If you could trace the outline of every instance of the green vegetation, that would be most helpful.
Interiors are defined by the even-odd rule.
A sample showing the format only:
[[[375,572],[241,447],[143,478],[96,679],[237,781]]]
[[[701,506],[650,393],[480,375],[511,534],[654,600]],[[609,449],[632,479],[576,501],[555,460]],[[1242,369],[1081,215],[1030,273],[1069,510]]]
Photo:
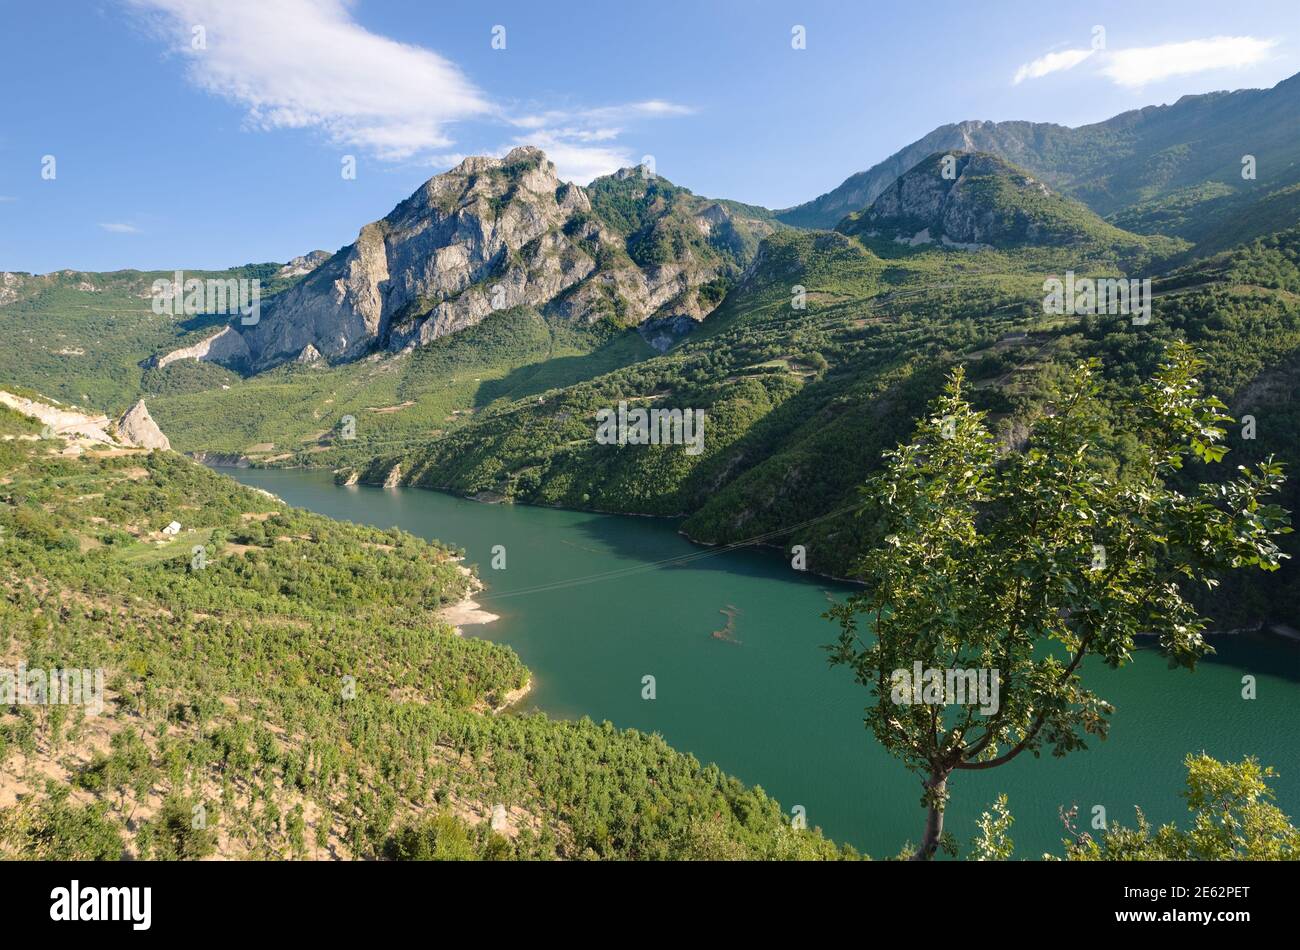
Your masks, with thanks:
[[[118,824],[106,815],[107,803],[76,805],[69,802],[71,788],[51,782],[43,797],[30,797],[7,809],[0,809],[0,854],[9,859],[63,861],[102,861],[119,859],[123,852],[122,834]]]
[[[29,387],[66,403],[84,405],[112,414],[122,412],[143,394],[169,391],[180,385],[195,386],[196,376],[183,385],[174,371],[161,376],[144,372],[140,364],[160,351],[167,351],[199,342],[231,319],[224,315],[156,315],[152,309],[151,289],[155,280],[172,280],[174,271],[125,271],[106,273],[58,272],[40,276],[20,275],[15,300],[0,307],[0,331],[6,343],[0,350],[0,381]],[[257,264],[220,271],[186,270],[187,279],[259,279],[263,301],[292,283],[274,276],[280,264]],[[209,375],[205,382],[215,387],[233,374]]]
[[[1130,661],[1139,635],[1151,634],[1172,667],[1192,668],[1211,649],[1202,637],[1206,625],[1180,588],[1215,584],[1220,573],[1240,566],[1276,570],[1283,557],[1274,539],[1290,530],[1286,511],[1264,500],[1282,485],[1281,467],[1272,462],[1241,469],[1235,479],[1198,485],[1187,494],[1167,484],[1189,459],[1216,464],[1226,455],[1223,403],[1203,395],[1196,374],[1203,367],[1186,344],[1177,344],[1142,395],[1117,416],[1128,420],[1126,431],[1113,430],[1098,401],[1102,389],[1094,365],[1079,366],[1021,451],[1000,452],[984,418],[965,399],[963,373],[958,369],[906,444],[887,454],[886,469],[863,487],[864,501],[882,536],[854,570],[867,586],[828,613],[841,624],[831,663],[847,665],[873,698],[865,722],[877,740],[921,778],[928,823],[915,859],[930,860],[942,844],[949,777],[961,770],[987,770],[1048,748],[1057,757],[1087,748],[1087,736],[1107,737],[1112,706],[1082,683],[1081,664],[1090,654],[1114,669]],[[952,669],[1000,678],[976,700],[963,685],[960,699],[945,691],[943,676]],[[1105,445],[1124,439],[1136,448],[1118,471]],[[914,666],[926,672],[925,685],[912,678]]]
[[[736,277],[756,252],[759,240],[771,231],[775,222],[768,210],[733,202],[718,202],[696,196],[686,189],[657,176],[652,177],[635,170],[623,176],[608,176],[596,179],[587,189],[594,216],[619,233],[628,235],[626,249],[631,260],[640,266],[671,263],[692,264],[724,264],[723,277]],[[710,214],[709,208],[714,208],[707,233],[702,233],[695,221],[697,216]]]
[[[241,454],[257,462],[334,467],[428,442],[462,425],[490,406],[528,397],[636,362],[653,351],[636,334],[622,334],[605,325],[586,327],[543,317],[531,308],[515,308],[492,314],[482,322],[406,354],[379,362],[307,367],[290,364],[230,384],[230,390],[188,390],[178,383],[168,394],[149,398],[150,411],[178,450]],[[170,364],[165,370],[182,367],[186,377],[221,373],[221,368],[187,361]],[[341,418],[351,415],[355,420],[355,440],[340,440]]]
[[[1192,820],[1189,828],[1181,829],[1172,824],[1152,828],[1138,808],[1135,828],[1109,826],[1096,838],[1086,833],[1075,834],[1066,842],[1068,860],[1268,861],[1281,860],[1300,860],[1300,832],[1272,802],[1273,794],[1266,781],[1277,774],[1250,757],[1238,763],[1221,763],[1203,753],[1187,756],[1187,788],[1184,794]]]
[[[1180,828],[1172,823],[1153,829],[1140,809],[1136,809],[1136,827],[1108,823],[1097,835],[1076,829],[1077,807],[1061,813],[1069,837],[1064,843],[1066,861],[1253,861],[1300,860],[1300,830],[1271,802],[1274,796],[1266,780],[1277,776],[1274,770],[1249,757],[1237,763],[1224,763],[1202,753],[1186,756],[1187,788],[1183,793],[1192,820],[1189,828]],[[973,856],[979,860],[1010,860],[1015,855],[1010,830],[1014,822],[1005,796],[1000,796],[980,822],[980,833],[972,843]]]
[[[59,440],[0,441],[0,656],[7,667],[105,669],[104,715],[95,716],[83,705],[9,705],[0,710],[0,764],[20,803],[0,811],[0,856],[193,859],[214,853],[250,857],[686,858],[690,857],[821,858],[848,856],[818,833],[793,830],[777,802],[651,736],[591,722],[496,714],[530,676],[511,649],[452,633],[438,609],[461,598],[470,584],[448,550],[401,532],[348,525],[292,508],[171,453],[96,453],[64,458]],[[509,809],[508,830],[489,833],[484,822],[498,803]],[[0,412],[0,427],[26,435],[31,420]],[[185,527],[175,540],[159,533],[174,518]]]

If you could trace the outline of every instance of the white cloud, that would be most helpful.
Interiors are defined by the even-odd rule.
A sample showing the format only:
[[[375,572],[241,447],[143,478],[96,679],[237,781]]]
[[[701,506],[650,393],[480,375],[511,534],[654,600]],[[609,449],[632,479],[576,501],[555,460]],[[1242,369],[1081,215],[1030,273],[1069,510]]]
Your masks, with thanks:
[[[661,100],[647,100],[602,107],[563,110],[556,109],[535,113],[528,113],[512,116],[509,120],[512,124],[525,128],[536,128],[566,124],[587,126],[616,124],[646,118],[658,118],[689,115],[695,112],[690,106]]]
[[[233,3],[222,0],[128,0],[148,15],[155,30],[187,58],[189,79],[202,89],[246,107],[248,124],[261,129],[320,128],[338,145],[365,149],[384,159],[398,160],[452,144],[446,127],[456,121],[491,113],[492,107],[455,65],[434,52],[374,34],[353,21],[343,0],[261,0]],[[206,48],[192,49],[193,28],[202,26]]]
[[[99,227],[105,231],[113,233],[130,234],[136,234],[141,233],[139,228],[127,223],[119,222],[108,222],[106,223],[100,223]]]
[[[452,167],[466,157],[454,146],[450,126],[468,120],[487,120],[529,133],[511,144],[534,144],[544,149],[566,179],[582,182],[636,162],[630,149],[616,144],[627,123],[692,114],[689,106],[655,98],[596,108],[549,109],[523,114],[488,100],[451,61],[431,51],[372,33],[351,19],[349,0],[125,0],[144,15],[150,28],[175,52],[185,57],[191,83],[246,108],[246,124],[256,129],[313,128],[322,130],[337,146],[359,148],[388,161],[414,160],[432,167]],[[204,48],[193,49],[194,27],[203,27]]]
[[[450,168],[456,166],[469,157],[467,154],[458,152],[450,152],[448,153],[436,153],[425,156],[425,163],[431,167],[442,169]]]
[[[1213,38],[1116,51],[1106,56],[1101,72],[1119,85],[1133,87],[1176,76],[1223,68],[1241,68],[1257,64],[1266,60],[1276,41],[1246,36],[1218,36]]]
[[[619,105],[586,110],[582,115],[594,121],[620,121],[648,117],[653,118],[688,115],[693,114],[695,110],[685,105],[659,100],[647,100]]]
[[[1096,51],[1092,49],[1068,49],[1047,54],[1019,67],[1013,79],[1013,84],[1018,84],[1028,78],[1040,78],[1049,74],[1074,68],[1092,55]]]
[[[508,122],[528,132],[514,140],[513,144],[531,144],[542,148],[557,166],[557,172],[562,179],[585,185],[593,179],[639,163],[643,157],[615,141],[626,132],[621,123],[694,114],[692,107],[662,100],[646,100],[601,107],[526,113],[511,117]]]
[[[1247,36],[1217,36],[1211,38],[1118,50],[1070,49],[1053,52],[1020,66],[1013,77],[1013,84],[1074,68],[1095,56],[1098,72],[1118,85],[1133,88],[1171,77],[1219,69],[1248,67],[1265,61],[1278,41]]]

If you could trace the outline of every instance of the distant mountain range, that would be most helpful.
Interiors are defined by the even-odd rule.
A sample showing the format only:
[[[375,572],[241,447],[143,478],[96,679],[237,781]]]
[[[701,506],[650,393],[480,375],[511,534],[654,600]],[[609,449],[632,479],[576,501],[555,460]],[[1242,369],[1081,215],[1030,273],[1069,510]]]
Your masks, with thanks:
[[[1143,233],[1161,233],[1192,239],[1205,234],[1196,219],[1219,214],[1224,207],[1240,208],[1300,180],[1300,76],[1293,76],[1272,88],[1184,96],[1172,105],[1144,107],[1095,124],[1071,128],[1051,123],[967,121],[941,126],[814,200],[776,213],[777,220],[799,227],[832,228],[845,216],[869,206],[898,178],[934,153],[981,151],[1008,160],[1064,194],[1078,199],[1102,217],[1124,214],[1117,223]],[[1242,179],[1243,157],[1254,156],[1256,179]]]
[[[899,177],[866,208],[848,215],[836,226],[840,232],[862,238],[882,238],[914,247],[935,243],[951,249],[1003,248],[1021,245],[1058,246],[1089,243],[1116,249],[1125,257],[1153,252],[1169,256],[1185,246],[1175,240],[1137,236],[1108,224],[1081,203],[1058,194],[1003,159],[983,152],[951,152],[930,156]]]

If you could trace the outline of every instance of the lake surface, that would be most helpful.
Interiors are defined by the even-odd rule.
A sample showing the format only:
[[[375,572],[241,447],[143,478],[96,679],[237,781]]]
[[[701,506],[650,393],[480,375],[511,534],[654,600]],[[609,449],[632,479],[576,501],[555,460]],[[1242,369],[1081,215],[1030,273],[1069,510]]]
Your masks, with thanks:
[[[501,620],[465,631],[510,645],[534,673],[534,689],[522,706],[560,717],[584,717],[661,734],[674,746],[768,791],[786,808],[803,805],[810,824],[877,857],[889,857],[923,831],[919,781],[880,748],[861,722],[868,695],[844,668],[829,669],[822,647],[838,629],[819,615],[850,587],[799,573],[773,551],[713,552],[685,541],[669,521],[503,505],[485,505],[430,491],[335,486],[329,472],[222,470],[244,483],[271,491],[291,504],[340,519],[387,528],[393,526],[464,549],[488,587],[478,601]],[[1059,806],[1079,805],[1083,829],[1094,805],[1103,805],[1110,819],[1132,825],[1135,804],[1157,823],[1187,816],[1180,799],[1186,753],[1204,751],[1223,760],[1251,754],[1278,769],[1277,801],[1293,818],[1300,817],[1300,651],[1286,645],[1245,638],[1218,638],[1218,656],[1192,673],[1168,670],[1158,654],[1143,650],[1131,666],[1115,672],[1085,660],[1085,678],[1116,707],[1109,739],[1062,759],[1022,756],[1009,765],[980,773],[957,773],[946,825],[965,846],[975,832],[974,820],[1003,790],[1009,795],[1019,858],[1060,851]],[[1256,676],[1258,699],[1242,700],[1242,676]],[[505,546],[506,569],[491,569],[493,546]],[[642,678],[655,676],[656,699],[642,700]]]

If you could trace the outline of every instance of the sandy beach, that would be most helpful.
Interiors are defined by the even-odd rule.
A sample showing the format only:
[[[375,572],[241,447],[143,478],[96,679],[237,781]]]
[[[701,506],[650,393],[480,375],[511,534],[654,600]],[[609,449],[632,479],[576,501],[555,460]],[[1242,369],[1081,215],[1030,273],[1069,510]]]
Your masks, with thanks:
[[[483,589],[481,584],[470,569],[459,564],[457,569],[463,574],[471,578],[471,583],[465,597],[456,603],[443,608],[441,612],[442,618],[452,625],[457,635],[463,635],[462,627],[468,625],[486,624],[499,620],[499,616],[486,610],[474,599],[476,594]]]

